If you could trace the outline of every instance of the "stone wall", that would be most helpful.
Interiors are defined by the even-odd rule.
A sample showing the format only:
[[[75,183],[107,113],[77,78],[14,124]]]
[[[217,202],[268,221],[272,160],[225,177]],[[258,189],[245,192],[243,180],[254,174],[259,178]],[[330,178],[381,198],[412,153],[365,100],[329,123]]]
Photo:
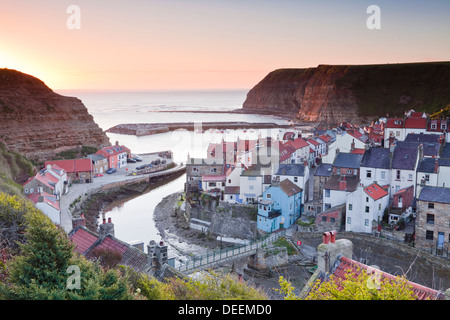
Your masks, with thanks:
[[[439,231],[444,234],[444,254],[448,254],[450,237],[450,205],[441,203],[433,203],[434,208],[428,208],[429,202],[422,201],[418,201],[417,204],[416,233],[416,246],[432,253],[436,252]],[[434,223],[427,222],[427,214],[434,215]],[[427,231],[433,231],[433,239],[426,239],[426,235]]]

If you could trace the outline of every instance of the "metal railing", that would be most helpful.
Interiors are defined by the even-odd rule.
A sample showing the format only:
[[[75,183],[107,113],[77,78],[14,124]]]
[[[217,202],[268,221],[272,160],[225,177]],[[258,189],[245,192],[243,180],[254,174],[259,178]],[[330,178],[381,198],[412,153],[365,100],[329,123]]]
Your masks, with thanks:
[[[251,243],[244,245],[238,245],[227,248],[211,250],[204,254],[200,255],[195,255],[185,262],[181,262],[175,268],[182,273],[189,274],[195,272],[195,271],[209,268],[215,265],[221,264],[228,261],[255,254],[258,249],[266,245],[274,242],[281,237],[285,235],[285,230],[283,230],[270,234],[261,239],[253,241]]]

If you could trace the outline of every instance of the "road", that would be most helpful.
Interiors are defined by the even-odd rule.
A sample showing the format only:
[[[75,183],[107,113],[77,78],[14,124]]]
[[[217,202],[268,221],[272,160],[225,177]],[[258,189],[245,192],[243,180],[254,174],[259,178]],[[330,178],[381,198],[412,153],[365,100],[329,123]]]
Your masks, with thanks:
[[[159,173],[151,173],[143,175],[127,175],[130,173],[138,170],[134,169],[139,165],[149,163],[157,157],[157,154],[148,154],[139,156],[144,160],[142,162],[132,163],[127,163],[127,166],[119,169],[114,174],[104,174],[103,177],[97,177],[93,179],[93,182],[89,183],[72,184],[67,194],[62,196],[60,201],[61,217],[61,226],[68,234],[72,229],[72,215],[69,209],[70,205],[78,198],[81,196],[82,198],[88,193],[93,190],[101,188],[103,186],[113,183],[127,181],[131,181],[143,179],[148,179],[150,176]],[[176,167],[165,171],[164,172],[174,171],[179,169],[181,165],[177,165]],[[169,158],[168,163],[172,162]]]

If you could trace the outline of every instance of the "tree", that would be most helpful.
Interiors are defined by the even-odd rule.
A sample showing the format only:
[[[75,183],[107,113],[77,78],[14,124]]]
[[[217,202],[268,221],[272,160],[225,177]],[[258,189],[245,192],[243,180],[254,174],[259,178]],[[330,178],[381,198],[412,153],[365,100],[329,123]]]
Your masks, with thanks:
[[[21,199],[16,197],[17,207],[26,209],[24,213],[26,224],[25,243],[20,244],[21,254],[14,257],[6,263],[7,273],[5,283],[0,284],[0,299],[25,299],[36,300],[59,299],[86,299],[90,300],[97,299],[132,299],[130,289],[126,280],[117,270],[104,271],[100,265],[87,260],[73,251],[73,246],[64,230],[54,225],[50,219],[37,209],[21,204]],[[71,285],[70,280],[75,279],[75,285]],[[72,269],[76,273],[71,273]]]
[[[342,279],[334,275],[330,275],[327,281],[316,280],[305,300],[415,300],[414,292],[412,287],[404,276],[398,276],[393,279],[383,277],[380,272],[370,273],[363,269],[352,270],[348,269],[345,276]],[[285,300],[295,300],[300,298],[294,294],[295,288],[286,280],[280,276],[279,281],[281,289],[276,289],[285,295]]]

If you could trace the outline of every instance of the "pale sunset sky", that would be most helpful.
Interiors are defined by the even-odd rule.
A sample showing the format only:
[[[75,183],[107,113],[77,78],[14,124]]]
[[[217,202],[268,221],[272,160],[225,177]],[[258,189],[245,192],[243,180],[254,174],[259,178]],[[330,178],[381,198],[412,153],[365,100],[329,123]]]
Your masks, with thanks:
[[[0,4],[0,67],[14,69],[38,77],[53,89],[149,90],[174,89],[250,89],[271,71],[280,68],[300,68],[315,67],[320,64],[375,64],[429,61],[450,61],[450,0],[417,1],[413,0],[392,1],[318,0],[277,0],[111,0],[107,1],[81,0],[2,0]],[[366,23],[371,14],[366,11],[371,4],[380,7],[380,29],[369,29]],[[80,15],[76,17],[66,11],[71,4],[79,7]],[[75,17],[79,23],[79,29],[68,28],[67,21]]]

